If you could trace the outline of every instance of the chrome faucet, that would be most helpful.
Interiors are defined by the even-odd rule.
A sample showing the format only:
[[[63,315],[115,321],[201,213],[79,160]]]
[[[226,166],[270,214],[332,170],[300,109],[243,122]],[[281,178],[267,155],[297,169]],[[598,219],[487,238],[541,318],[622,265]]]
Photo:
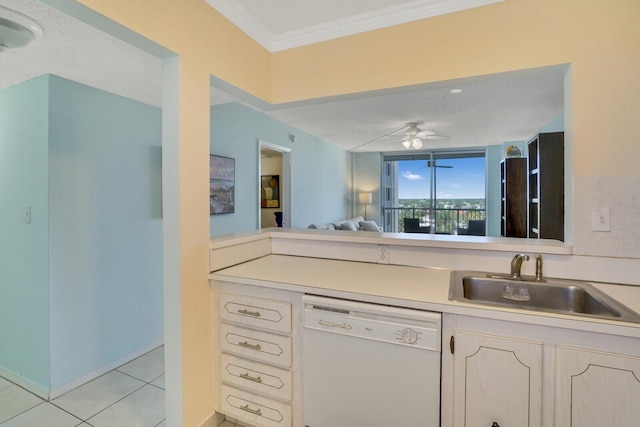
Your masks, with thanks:
[[[524,260],[529,260],[529,255],[523,253],[519,253],[514,256],[511,262],[511,270],[510,274],[512,278],[517,279],[521,279],[521,267]]]
[[[543,281],[543,272],[542,274],[543,262],[542,257],[539,253],[535,255],[536,269],[535,278],[537,282]]]

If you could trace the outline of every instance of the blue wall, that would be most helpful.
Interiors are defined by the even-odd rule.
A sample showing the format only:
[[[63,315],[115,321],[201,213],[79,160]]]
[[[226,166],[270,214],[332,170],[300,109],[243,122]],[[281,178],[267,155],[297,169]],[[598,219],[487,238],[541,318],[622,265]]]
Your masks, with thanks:
[[[27,344],[21,335],[25,329],[22,324],[10,345],[29,346],[29,354],[37,354],[47,361],[44,378],[31,374],[29,361],[16,372],[53,390],[74,382],[162,339],[163,333],[162,236],[161,201],[161,110],[54,76],[45,76],[35,80],[43,82],[42,96],[38,98],[29,92],[34,80],[3,91],[14,95],[12,105],[0,111],[4,123],[6,114],[12,114],[10,122],[18,135],[26,129],[40,129],[38,136],[22,138],[23,146],[32,148],[41,164],[29,168],[28,174],[41,173],[31,190],[21,186],[14,196],[10,215],[19,217],[14,226],[22,226],[22,206],[32,204],[33,221],[30,227],[38,226],[39,234],[30,247],[35,253],[20,265],[20,277],[10,303],[25,302],[24,314],[8,314],[9,322],[37,323],[38,330]],[[15,98],[26,100],[40,114],[26,114],[16,109]],[[2,263],[6,253],[19,247],[21,235],[17,234],[2,252]],[[7,272],[3,265],[0,275],[3,293],[0,304],[4,303]],[[24,276],[38,272],[31,284]],[[9,153],[5,161],[13,162],[17,154]],[[44,195],[44,201],[34,196],[25,197],[26,193]],[[5,197],[5,184],[0,195]],[[0,330],[4,329],[4,318]]]
[[[292,170],[292,180],[291,199],[292,203],[291,224],[293,228],[306,228],[309,224],[327,222],[347,217],[350,207],[348,202],[351,182],[350,154],[338,147],[275,120],[261,113],[237,103],[231,103],[211,107],[211,154],[236,158],[236,188],[235,213],[211,215],[211,236],[257,229],[259,179],[258,172],[259,157],[258,152],[258,140],[264,141],[291,148]],[[289,134],[294,134],[298,137],[296,143],[290,143]]]
[[[22,377],[40,389],[49,389],[49,302],[48,277],[48,148],[47,144],[49,84],[48,76],[43,76],[0,91],[0,373],[15,380],[15,376]],[[31,224],[25,223],[24,211],[26,206],[31,206]]]

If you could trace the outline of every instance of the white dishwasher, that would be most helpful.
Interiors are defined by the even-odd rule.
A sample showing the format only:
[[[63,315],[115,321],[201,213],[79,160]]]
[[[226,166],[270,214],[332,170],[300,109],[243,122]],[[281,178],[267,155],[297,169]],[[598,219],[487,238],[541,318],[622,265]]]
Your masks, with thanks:
[[[303,297],[304,307],[303,352],[303,416],[305,427],[438,427],[440,423],[441,314],[432,312],[308,295]]]

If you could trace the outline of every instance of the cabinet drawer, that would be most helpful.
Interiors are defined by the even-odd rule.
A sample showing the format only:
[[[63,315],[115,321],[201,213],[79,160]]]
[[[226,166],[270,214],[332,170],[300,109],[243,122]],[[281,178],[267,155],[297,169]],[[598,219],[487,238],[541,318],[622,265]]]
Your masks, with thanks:
[[[249,390],[268,395],[268,396],[291,401],[292,397],[292,375],[291,371],[278,368],[227,354],[222,354],[221,358],[222,366],[221,377],[224,382]]]
[[[222,351],[250,358],[256,360],[279,365],[285,367],[290,367],[292,360],[292,339],[288,336],[284,336],[242,328],[234,325],[222,324],[220,326],[221,345]]]
[[[243,324],[285,333],[291,333],[291,305],[290,303],[258,298],[242,295],[224,293],[220,295],[220,311],[222,319]]]
[[[227,415],[249,423],[258,427],[289,427],[292,425],[291,416],[291,409],[290,405],[246,392],[222,384],[221,390],[222,396],[222,411]]]

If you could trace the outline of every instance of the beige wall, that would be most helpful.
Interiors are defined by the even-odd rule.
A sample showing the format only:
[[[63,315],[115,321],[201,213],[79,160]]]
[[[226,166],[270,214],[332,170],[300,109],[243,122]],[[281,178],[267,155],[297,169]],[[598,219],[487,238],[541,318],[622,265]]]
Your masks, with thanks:
[[[83,4],[180,54],[179,173],[179,238],[184,419],[184,426],[197,426],[213,409],[212,364],[209,289],[206,278],[209,225],[207,210],[207,155],[209,151],[209,74],[214,75],[265,100],[281,102],[460,78],[571,62],[572,103],[569,107],[573,128],[567,137],[573,139],[575,177],[612,175],[637,177],[640,146],[637,140],[637,120],[639,116],[640,76],[640,3],[636,0],[511,0],[485,7],[282,52],[270,55],[201,0],[78,0]]]
[[[636,160],[640,151],[633,119],[638,116],[640,49],[640,2],[633,0],[616,0],[607,2],[574,0],[509,0],[494,5],[358,35],[273,54],[273,101],[278,102],[424,83],[566,63],[572,64],[575,153],[575,175],[621,175],[637,173]]]

